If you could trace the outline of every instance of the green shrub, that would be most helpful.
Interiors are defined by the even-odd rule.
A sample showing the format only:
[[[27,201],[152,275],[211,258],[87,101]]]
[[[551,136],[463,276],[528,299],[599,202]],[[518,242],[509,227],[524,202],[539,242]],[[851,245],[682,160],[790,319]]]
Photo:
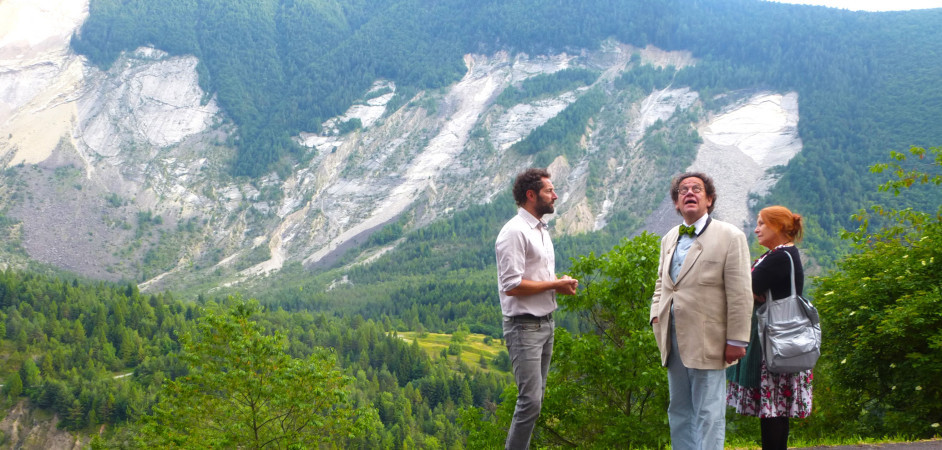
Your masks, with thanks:
[[[942,207],[935,213],[919,212],[911,209],[895,210],[874,206],[871,213],[861,212],[855,217],[863,223],[858,230],[845,236],[853,240],[859,252],[841,260],[838,269],[820,278],[813,295],[821,312],[825,342],[820,370],[826,370],[830,390],[823,420],[835,426],[842,425],[848,432],[874,436],[894,434],[923,438],[935,435],[942,412],[942,300]],[[876,165],[872,169],[875,173],[894,168],[896,179],[885,184],[880,189],[898,192],[918,183],[940,185],[942,178],[937,172],[942,163],[942,149],[933,147],[935,174],[922,170],[906,170],[901,165],[906,163],[905,155],[893,153],[898,163]],[[882,228],[872,233],[867,229],[874,218],[885,222]],[[911,153],[923,159],[926,153],[922,148],[912,148]]]

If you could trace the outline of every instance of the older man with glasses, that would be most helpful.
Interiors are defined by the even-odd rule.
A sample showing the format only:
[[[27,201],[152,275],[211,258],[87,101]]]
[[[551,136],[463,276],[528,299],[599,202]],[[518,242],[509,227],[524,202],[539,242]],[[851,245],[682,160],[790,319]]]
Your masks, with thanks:
[[[748,245],[743,231],[732,225],[710,217],[717,198],[713,180],[703,173],[693,172],[679,175],[672,180],[670,193],[676,209],[683,218],[683,224],[670,230],[662,239],[658,273],[650,314],[651,321],[663,365],[667,367],[670,397],[668,412],[672,448],[676,450],[722,450],[725,438],[725,368],[735,363],[744,356],[750,335],[752,300]]]

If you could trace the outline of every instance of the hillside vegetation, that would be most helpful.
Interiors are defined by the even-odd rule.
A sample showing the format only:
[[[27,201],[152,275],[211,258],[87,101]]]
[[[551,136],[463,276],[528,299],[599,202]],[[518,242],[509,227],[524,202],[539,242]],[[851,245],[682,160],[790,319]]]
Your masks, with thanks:
[[[215,333],[230,333],[224,353],[274,372],[253,387],[231,386],[234,393],[273,382],[279,370],[315,366],[314,372],[334,381],[332,402],[356,412],[346,415],[345,423],[358,427],[356,435],[341,433],[342,447],[393,448],[396,443],[415,442],[434,447],[459,440],[462,433],[453,420],[459,408],[497,403],[509,376],[504,370],[478,370],[478,358],[469,366],[452,358],[431,358],[414,342],[410,344],[395,336],[393,321],[388,317],[378,322],[353,315],[343,319],[307,310],[264,309],[235,297],[184,303],[169,294],[141,295],[135,287],[82,283],[10,271],[0,272],[0,378],[3,385],[1,403],[4,410],[26,397],[33,406],[57,414],[60,428],[87,434],[103,425],[119,425],[113,440],[150,448],[149,443],[137,441],[137,424],[149,426],[155,403],[172,395],[170,381],[182,382],[203,372],[212,378],[214,351],[187,345],[203,343]],[[238,347],[234,323],[243,324],[243,347]],[[233,361],[218,361],[217,370],[226,370]],[[166,404],[156,410],[187,404],[183,400]],[[0,434],[0,446],[10,437],[9,429]],[[151,429],[159,438],[164,422]],[[284,374],[287,385],[299,380]],[[306,388],[317,392],[326,386],[316,385]],[[288,359],[267,360],[273,355]]]
[[[197,54],[201,62],[201,82],[239,126],[239,155],[232,167],[237,174],[261,175],[296,150],[289,137],[301,131],[318,131],[321,122],[342,112],[378,79],[393,80],[404,92],[441,87],[457,80],[464,72],[462,54],[503,51],[536,53],[597,48],[602,40],[611,38],[640,47],[650,44],[669,50],[690,50],[701,63],[682,72],[673,83],[691,85],[706,99],[729,90],[760,88],[799,91],[801,102],[800,132],[805,150],[789,164],[771,199],[814,214],[825,232],[833,234],[848,222],[860,199],[872,196],[874,184],[859,175],[887,151],[934,144],[930,140],[942,134],[942,123],[935,119],[942,111],[942,73],[934,69],[942,64],[941,10],[873,14],[745,0],[677,1],[592,0],[575,4],[536,0],[467,2],[365,1],[264,0],[260,2],[91,0],[89,18],[72,45],[98,65],[107,66],[123,51],[150,44],[174,54]],[[564,155],[565,144],[552,152]],[[569,138],[549,135],[549,140]]]
[[[780,173],[780,182],[752,207],[781,203],[807,217],[811,227],[801,250],[827,274],[814,282],[828,340],[816,377],[816,411],[794,431],[809,443],[856,436],[930,437],[938,434],[940,352],[938,230],[940,200],[937,149],[898,158],[899,172],[866,173],[891,150],[937,145],[942,130],[942,10],[872,14],[745,0],[438,1],[394,0],[90,0],[88,20],[72,40],[73,48],[104,69],[124,52],[144,45],[199,58],[200,83],[237,126],[227,146],[237,148],[231,175],[258,185],[273,208],[264,214],[243,203],[245,241],[264,236],[286,194],[262,178],[286,179],[306,155],[293,138],[303,132],[321,132],[321,124],[366,97],[378,79],[396,83],[387,115],[402,107],[431,118],[449,113],[440,93],[466,73],[464,54],[583,54],[609,42],[690,52],[697,64],[680,68],[644,66],[636,55],[620,75],[609,79],[593,70],[569,69],[515,83],[498,96],[487,114],[562,94],[573,95],[568,107],[515,143],[507,155],[541,165],[562,159],[584,162],[588,198],[617,175],[608,159],[593,158],[584,141],[618,150],[625,146],[624,114],[654,89],[689,87],[698,92],[698,105],[645,128],[641,146],[653,162],[635,168],[651,184],[629,187],[601,230],[584,233],[554,232],[558,271],[584,279],[581,295],[560,302],[557,359],[537,442],[546,446],[665,446],[666,390],[644,313],[650,298],[657,238],[646,233],[629,240],[662,194],[668,176],[692,162],[701,139],[691,125],[756,91],[798,92],[801,117],[797,127],[804,149]],[[9,270],[0,273],[0,407],[24,403],[57,417],[61,428],[90,435],[107,428],[94,444],[113,447],[237,442],[244,428],[206,435],[186,434],[175,419],[208,420],[201,404],[224,409],[225,395],[203,397],[189,380],[215,383],[218,394],[261,385],[280,407],[300,400],[274,385],[298,383],[307,392],[320,386],[298,382],[298,372],[325,379],[325,392],[301,403],[330,399],[337,407],[309,412],[341,448],[492,448],[508,425],[514,391],[502,346],[492,240],[515,209],[506,189],[482,199],[461,198],[445,211],[420,218],[425,198],[311,268],[294,258],[273,276],[255,278],[235,287],[215,287],[217,280],[272,257],[269,245],[258,245],[234,268],[216,265],[236,250],[213,247],[178,272],[196,279],[194,291],[142,293],[134,283],[111,284]],[[196,221],[184,223],[146,253],[139,275],[146,278],[178,268],[180,247],[199,238]],[[365,145],[355,141],[343,167],[345,181],[368,171],[402,170],[395,154],[366,167]],[[245,385],[224,378],[231,368],[257,364],[274,374]],[[231,333],[244,351],[215,360],[221,350],[199,346],[217,333]],[[483,116],[470,132],[469,146],[493,156]],[[731,428],[734,439],[755,440],[758,424],[745,418]],[[129,234],[147,235],[162,223],[147,212]],[[423,130],[400,152],[418,152],[432,136]],[[18,225],[0,212],[0,232],[17,237]],[[445,199],[456,193],[446,173],[439,181]],[[285,437],[300,445],[319,445],[303,433]],[[364,126],[351,119],[339,131],[356,135]],[[861,225],[854,217],[867,219],[848,244],[838,236]],[[638,162],[613,150],[604,154],[622,164]],[[482,167],[468,151],[461,171]],[[374,197],[352,197],[331,205],[372,202]],[[882,203],[868,216],[859,209]],[[14,239],[5,245],[23,251]]]
[[[424,305],[366,320],[357,313],[339,317],[316,311],[316,304],[285,309],[235,297],[182,302],[170,294],[142,295],[132,286],[91,284],[7,271],[0,274],[0,375],[4,381],[0,402],[7,408],[27,398],[30,405],[58,414],[60,427],[88,435],[106,425],[107,433],[92,439],[97,447],[189,446],[208,442],[224,446],[249,445],[263,435],[287,444],[314,445],[329,435],[335,445],[346,448],[491,448],[499,443],[510,420],[515,392],[507,371],[510,364],[499,340],[470,333],[467,314],[449,335],[440,332],[448,323],[429,321],[406,325],[420,311],[425,318],[431,307]],[[931,214],[875,206],[871,212],[860,211],[861,227],[849,236],[860,250],[816,282],[811,294],[820,308],[826,341],[815,375],[814,414],[793,426],[794,439],[816,444],[848,441],[855,436],[922,438],[937,436],[942,403],[937,379],[942,376],[939,309],[942,305],[937,274],[942,263],[942,208]],[[584,284],[576,296],[561,298],[560,322],[570,324],[557,330],[554,363],[535,442],[545,447],[662,447],[668,443],[666,370],[659,363],[647,312],[656,272],[659,237],[645,233],[601,254],[580,256],[568,271]],[[905,200],[914,185],[926,185],[937,192],[942,184],[942,149],[913,148],[910,157],[897,153],[895,162],[875,167],[875,171],[893,170],[893,180],[883,186]],[[752,418],[735,418],[728,437],[735,442],[755,442],[759,424]],[[279,431],[259,424],[281,411],[302,427]],[[873,229],[871,218],[881,216],[894,226]]]

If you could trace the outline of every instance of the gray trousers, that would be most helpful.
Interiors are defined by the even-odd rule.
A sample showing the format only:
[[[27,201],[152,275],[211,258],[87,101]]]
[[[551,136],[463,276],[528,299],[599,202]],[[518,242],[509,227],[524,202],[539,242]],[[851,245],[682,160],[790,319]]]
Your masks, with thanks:
[[[504,447],[509,450],[527,449],[536,422],[540,413],[553,348],[555,323],[552,319],[534,320],[523,320],[504,317],[503,322],[504,338],[512,364],[513,372],[518,392],[512,423]]]

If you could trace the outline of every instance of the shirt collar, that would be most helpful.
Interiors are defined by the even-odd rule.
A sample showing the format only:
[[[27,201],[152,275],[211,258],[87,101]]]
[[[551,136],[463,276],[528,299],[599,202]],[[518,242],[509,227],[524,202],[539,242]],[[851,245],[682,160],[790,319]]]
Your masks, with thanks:
[[[525,222],[532,228],[537,228],[540,224],[544,229],[548,229],[547,223],[535,217],[524,208],[518,208],[518,215],[522,217]]]
[[[702,232],[705,227],[709,217],[709,213],[706,213],[692,225],[696,227],[696,234],[698,235]],[[690,226],[685,223],[684,222],[685,225]]]

